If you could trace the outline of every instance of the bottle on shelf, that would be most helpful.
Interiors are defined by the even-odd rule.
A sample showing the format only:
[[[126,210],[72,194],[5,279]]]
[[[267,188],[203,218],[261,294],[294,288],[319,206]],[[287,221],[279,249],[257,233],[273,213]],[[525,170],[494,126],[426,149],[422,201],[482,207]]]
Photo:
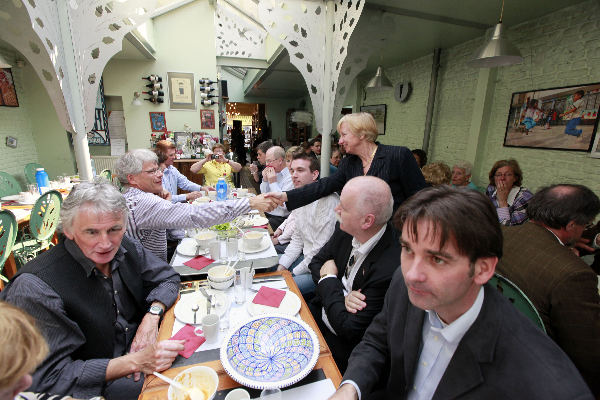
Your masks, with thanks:
[[[211,98],[216,98],[220,96],[216,95],[210,94],[204,92],[200,92],[200,98],[204,99]]]
[[[144,79],[154,83],[158,82],[162,82],[162,77],[161,77],[157,75],[149,75],[148,77],[144,77],[141,79]]]
[[[160,103],[164,103],[164,99],[160,97],[155,98],[153,97],[151,98],[144,98],[144,100],[150,101],[152,103],[156,104]]]
[[[155,90],[154,91],[142,92],[144,94],[150,95],[154,97],[163,96],[164,96],[164,92],[163,91],[159,91]]]
[[[202,78],[199,80],[199,84],[202,85],[211,85],[217,82],[211,80],[207,78]]]
[[[199,89],[200,92],[206,92],[206,93],[214,91],[215,89],[214,87],[206,86],[200,86]]]
[[[163,87],[161,83],[151,83],[144,86],[152,90],[161,90]]]
[[[203,100],[202,99],[201,104],[205,106],[210,106],[218,103],[216,102],[218,101],[210,100]]]
[[[219,201],[224,201],[227,199],[228,187],[228,186],[225,180],[225,173],[224,176],[218,179],[218,181],[215,188],[217,193],[216,200]]]
[[[48,190],[49,190],[50,186],[48,175],[45,171],[44,168],[37,168],[35,177],[38,188],[39,194],[41,195]]]

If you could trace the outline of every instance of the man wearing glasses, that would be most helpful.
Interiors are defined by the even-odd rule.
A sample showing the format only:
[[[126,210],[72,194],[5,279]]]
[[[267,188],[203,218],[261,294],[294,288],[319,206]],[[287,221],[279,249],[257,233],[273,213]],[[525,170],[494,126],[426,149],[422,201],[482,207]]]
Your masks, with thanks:
[[[159,167],[156,153],[146,149],[135,149],[121,156],[117,161],[115,169],[119,180],[125,189],[124,193],[130,213],[128,219],[127,235],[140,241],[144,247],[163,260],[167,260],[167,229],[178,229],[206,227],[230,221],[236,217],[254,209],[264,212],[274,209],[277,204],[273,199],[267,199],[262,195],[250,198],[208,203],[197,205],[185,203],[173,203],[158,196],[163,191],[162,182],[162,171]]]
[[[596,396],[600,395],[600,317],[600,298],[597,285],[599,280],[593,270],[572,251],[572,247],[579,241],[586,226],[592,222],[600,211],[600,200],[589,188],[580,185],[561,184],[543,188],[538,191],[529,202],[527,213],[531,221],[521,225],[503,228],[504,243],[503,250],[504,256],[498,264],[498,271],[517,285],[533,303],[542,319],[548,335],[566,352],[578,369]]]
[[[266,166],[263,172],[263,178],[260,187],[261,193],[280,192],[290,190],[294,188],[292,178],[290,172],[286,166],[285,159],[285,150],[279,146],[273,146],[267,150],[266,157]],[[284,205],[278,207],[266,215],[273,230],[277,229],[290,213]]]

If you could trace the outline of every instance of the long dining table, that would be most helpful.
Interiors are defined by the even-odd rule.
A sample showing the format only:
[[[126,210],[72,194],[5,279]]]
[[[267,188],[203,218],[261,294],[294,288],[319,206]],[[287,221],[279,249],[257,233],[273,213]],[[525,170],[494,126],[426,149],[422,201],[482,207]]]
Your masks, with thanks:
[[[334,387],[338,387],[342,378],[330,350],[296,284],[289,271],[277,271],[279,272],[257,273],[254,279],[268,277],[283,276],[289,290],[296,294],[301,299],[301,305],[299,313],[299,317],[313,329],[318,337],[320,352],[315,366],[311,375],[319,374],[332,381]],[[218,376],[219,380],[216,399],[223,398],[226,392],[241,385],[232,379],[225,370],[218,356],[198,362],[191,361],[188,365],[182,357],[178,356],[174,363],[176,366],[170,368],[162,373],[168,377],[172,378],[182,371],[192,366],[201,365],[214,369]],[[169,385],[153,375],[147,375],[138,400],[161,400],[166,399]],[[165,314],[159,330],[159,340],[166,340],[172,337],[175,320],[174,305]],[[302,385],[304,381],[300,381],[297,385]],[[245,388],[252,394],[252,390]]]

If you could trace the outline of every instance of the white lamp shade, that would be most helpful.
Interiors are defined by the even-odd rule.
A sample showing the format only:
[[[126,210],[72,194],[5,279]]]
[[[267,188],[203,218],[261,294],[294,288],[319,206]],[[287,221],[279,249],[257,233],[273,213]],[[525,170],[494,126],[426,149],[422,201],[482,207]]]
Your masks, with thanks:
[[[502,34],[502,23],[498,23],[495,28],[491,38],[475,52],[472,59],[467,64],[473,67],[486,68],[518,64],[524,61],[518,48],[511,44]]]
[[[378,66],[375,76],[366,84],[366,88],[382,88],[386,87],[393,88],[393,86],[388,78],[384,74],[382,66]]]

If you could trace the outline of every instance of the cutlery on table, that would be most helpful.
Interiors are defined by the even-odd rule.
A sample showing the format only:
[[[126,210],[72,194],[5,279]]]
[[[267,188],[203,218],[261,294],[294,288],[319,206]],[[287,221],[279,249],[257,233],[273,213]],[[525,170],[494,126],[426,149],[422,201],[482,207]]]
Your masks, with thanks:
[[[207,315],[211,314],[210,313],[211,307],[211,296],[209,295],[208,294],[204,288],[200,287],[199,286],[199,290],[204,297],[205,297],[207,301],[206,306]]]
[[[192,311],[194,312],[194,324],[196,324],[197,323],[196,318],[197,311],[199,310],[199,306],[196,304],[195,303],[192,307]]]

